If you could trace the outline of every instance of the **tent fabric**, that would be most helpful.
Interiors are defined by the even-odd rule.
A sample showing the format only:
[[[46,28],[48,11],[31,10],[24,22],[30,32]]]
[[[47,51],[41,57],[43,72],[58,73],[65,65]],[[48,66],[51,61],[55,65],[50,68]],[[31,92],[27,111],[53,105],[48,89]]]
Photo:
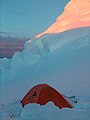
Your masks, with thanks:
[[[52,102],[57,106],[60,108],[60,109],[65,107],[66,108],[72,108],[73,107],[69,101],[61,94],[56,90],[47,84],[40,84],[38,85],[37,85],[30,89],[30,90],[24,97],[21,102],[23,106],[23,107],[28,104],[32,103],[36,103],[42,105],[44,105],[48,103],[48,102]]]

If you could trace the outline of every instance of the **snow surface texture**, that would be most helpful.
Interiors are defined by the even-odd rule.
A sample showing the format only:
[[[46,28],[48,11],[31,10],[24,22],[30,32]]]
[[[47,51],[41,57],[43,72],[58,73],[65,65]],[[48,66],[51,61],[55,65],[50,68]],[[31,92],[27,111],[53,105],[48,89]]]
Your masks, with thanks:
[[[31,87],[37,84],[44,83],[46,83],[50,85],[62,93],[66,95],[74,95],[78,98],[78,102],[73,109],[63,109],[61,110],[56,107],[51,103],[48,103],[48,104],[44,106],[40,106],[35,104],[27,105],[22,112],[20,117],[14,119],[19,120],[51,120],[49,119],[56,120],[60,119],[65,120],[89,120],[90,116],[90,27],[85,27],[87,28],[81,28],[72,30],[57,34],[50,34],[42,36],[40,38],[29,41],[25,43],[25,49],[21,52],[16,52],[13,57],[12,59],[6,59],[8,58],[0,59],[0,87],[1,95],[0,99],[1,103],[0,104],[6,104],[11,101],[18,100],[22,99],[23,97],[28,91]],[[6,119],[2,117],[2,119],[6,120]]]
[[[22,113],[23,108],[20,101],[15,101],[5,104],[3,104],[0,109],[0,120],[2,119],[6,120],[7,117],[7,120],[9,120],[11,118],[16,118],[20,117],[21,111]]]

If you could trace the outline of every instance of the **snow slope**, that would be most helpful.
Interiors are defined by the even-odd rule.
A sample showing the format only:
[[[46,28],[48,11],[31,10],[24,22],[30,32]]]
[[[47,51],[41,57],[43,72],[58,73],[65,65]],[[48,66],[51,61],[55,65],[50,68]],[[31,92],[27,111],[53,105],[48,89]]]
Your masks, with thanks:
[[[20,118],[16,118],[18,119],[25,120],[48,120],[50,119],[55,120],[59,119],[66,120],[89,120],[90,116],[90,53],[89,55],[90,47],[90,27],[85,27],[87,28],[81,28],[68,31],[62,33],[54,34],[48,34],[41,37],[25,43],[25,47],[24,51],[20,53],[20,52],[15,53],[15,54],[12,59],[6,59],[8,58],[0,59],[0,79],[1,97],[0,99],[1,103],[6,103],[9,101],[17,100],[22,98],[31,87],[39,83],[47,83],[55,88],[62,93],[66,95],[76,95],[79,101],[75,106],[75,108],[71,110],[67,109],[60,110],[55,107],[52,103],[49,103],[45,106],[41,106],[34,104],[27,106],[23,111]]]

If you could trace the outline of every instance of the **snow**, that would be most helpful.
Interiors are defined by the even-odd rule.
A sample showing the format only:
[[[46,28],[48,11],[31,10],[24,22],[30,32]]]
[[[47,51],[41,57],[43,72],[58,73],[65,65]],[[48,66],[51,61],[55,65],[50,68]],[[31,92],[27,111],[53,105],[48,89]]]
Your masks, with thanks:
[[[5,119],[6,120],[6,118],[10,119],[8,118],[15,118],[13,117],[17,118],[20,117],[20,113],[22,112],[23,108],[20,101],[19,100],[17,101],[12,102],[5,104],[3,104],[0,109],[0,116],[1,118],[0,119]]]
[[[48,104],[44,106],[40,106],[36,104],[27,105],[23,110],[20,116],[20,117],[14,119],[19,120],[50,120],[48,119],[56,120],[60,119],[65,120],[89,120],[90,116],[90,53],[89,55],[90,47],[90,27],[85,27],[87,28],[81,28],[67,31],[62,33],[54,34],[48,34],[36,39],[36,38],[30,41],[25,43],[25,47],[23,51],[24,52],[16,52],[12,58],[13,59],[6,59],[8,58],[0,59],[0,87],[1,91],[0,100],[0,105],[3,104],[8,104],[8,101],[9,102],[22,99],[31,87],[37,84],[42,83],[46,83],[50,85],[62,93],[66,95],[74,95],[78,98],[78,103],[74,105],[74,109],[61,109],[61,110],[56,107],[55,107],[53,103],[48,103]],[[1,118],[5,120],[7,119]]]

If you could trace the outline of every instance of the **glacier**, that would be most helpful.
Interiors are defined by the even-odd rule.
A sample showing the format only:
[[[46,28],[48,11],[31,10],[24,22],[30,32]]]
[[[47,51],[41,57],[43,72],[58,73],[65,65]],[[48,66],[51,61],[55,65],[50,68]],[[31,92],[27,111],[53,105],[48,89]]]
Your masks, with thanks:
[[[16,52],[12,58],[10,59],[6,58],[0,59],[0,105],[3,104],[7,103],[11,101],[18,100],[22,99],[23,97],[31,87],[39,83],[45,83],[49,84],[55,88],[62,93],[68,95],[74,95],[78,98],[78,102],[73,109],[69,110],[70,109],[64,109],[60,110],[53,105],[52,103],[48,103],[48,104],[44,106],[40,106],[35,104],[28,105],[22,112],[20,118],[15,118],[18,120],[37,120],[37,119],[41,120],[45,120],[49,119],[56,120],[61,118],[63,120],[89,120],[90,116],[90,27],[83,27],[85,28],[80,28],[67,31],[61,33],[49,34],[44,35],[39,38],[35,38],[26,42],[25,45],[23,52]]]

